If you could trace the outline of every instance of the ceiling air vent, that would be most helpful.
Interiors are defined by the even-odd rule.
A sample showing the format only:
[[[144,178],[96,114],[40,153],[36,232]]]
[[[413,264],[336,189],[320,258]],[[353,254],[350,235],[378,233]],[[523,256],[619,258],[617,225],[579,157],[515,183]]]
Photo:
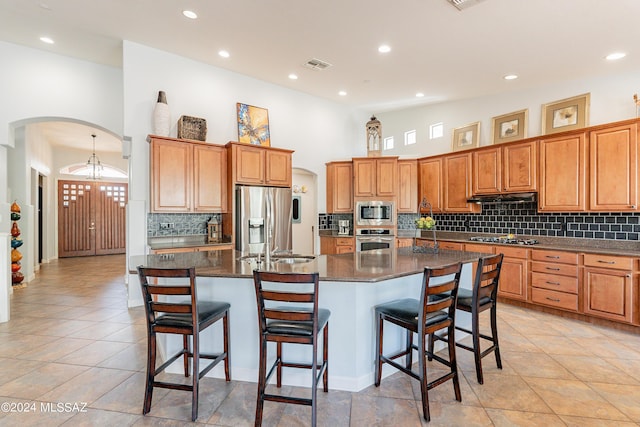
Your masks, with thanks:
[[[332,65],[324,61],[314,58],[313,58],[304,63],[305,67],[315,70],[320,70],[318,71],[324,70]]]
[[[447,0],[447,2],[454,6],[456,8],[461,11],[470,7],[476,5],[482,1],[484,0]]]

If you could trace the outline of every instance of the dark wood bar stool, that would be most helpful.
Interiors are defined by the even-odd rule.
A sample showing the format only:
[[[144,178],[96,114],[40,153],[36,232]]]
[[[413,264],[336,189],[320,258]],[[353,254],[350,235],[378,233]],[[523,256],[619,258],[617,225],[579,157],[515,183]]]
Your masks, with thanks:
[[[328,392],[328,322],[330,310],[318,308],[318,295],[319,273],[304,274],[265,272],[255,270],[253,274],[257,301],[260,341],[259,373],[255,425],[262,426],[264,400],[286,403],[310,405],[312,414],[311,425],[316,427],[317,401],[317,388],[322,376],[323,391]],[[282,386],[282,367],[304,368],[312,370],[311,399],[269,394],[264,391],[275,368],[277,388]],[[292,343],[312,345],[313,349],[312,360],[309,364],[284,362],[282,358],[282,343]],[[267,342],[276,342],[276,360],[267,373]],[[323,330],[322,363],[318,365],[318,336]]]
[[[430,417],[428,397],[428,390],[451,379],[453,383],[456,400],[461,402],[461,396],[455,351],[455,343],[453,339],[448,341],[449,360],[427,352],[427,337],[442,329],[446,328],[450,337],[454,337],[456,301],[462,265],[458,263],[440,268],[425,268],[423,273],[422,288],[419,299],[407,298],[394,301],[376,306],[375,311],[377,324],[376,349],[375,385],[380,386],[383,363],[387,363],[399,370],[420,381],[424,420],[430,421]],[[406,329],[406,348],[393,355],[383,356],[383,326],[384,320]],[[427,379],[427,368],[425,360],[426,355],[451,368],[446,374],[430,382]],[[418,358],[419,368],[417,373],[412,370],[412,352],[415,348],[418,352]],[[405,355],[405,366],[400,365],[394,359]],[[443,282],[439,284],[429,284],[433,278],[442,278]],[[448,294],[437,300],[431,299],[432,294]],[[418,335],[418,345],[413,344],[413,333]]]
[[[229,345],[230,345],[228,316],[230,304],[225,302],[207,301],[197,301],[195,268],[158,269],[139,266],[137,269],[142,289],[148,328],[148,345],[147,376],[143,409],[143,415],[150,411],[154,387],[190,391],[192,392],[192,421],[197,420],[199,380],[224,359],[225,381],[230,381]],[[200,353],[199,332],[221,319],[223,320],[223,353],[211,354]],[[157,333],[178,334],[183,335],[183,348],[165,361],[160,367],[156,368]],[[185,378],[189,376],[189,358],[193,366],[192,384],[181,384],[158,381],[154,378],[180,357],[183,356]],[[201,372],[199,368],[200,358],[212,360]],[[189,336],[193,337],[193,351],[190,347]],[[159,281],[168,283],[156,284]]]
[[[503,253],[479,258],[477,266],[475,279],[471,290],[461,288],[458,293],[457,308],[471,314],[472,322],[471,330],[459,326],[455,329],[468,333],[472,336],[472,347],[461,343],[456,343],[457,347],[473,352],[478,383],[483,384],[483,376],[481,359],[492,352],[495,354],[497,368],[502,369],[497,329],[497,292],[503,257]],[[491,336],[480,333],[479,314],[490,309]],[[491,341],[491,346],[481,351],[480,338]],[[429,349],[433,350],[433,340],[446,339],[441,336],[435,335],[430,338]]]

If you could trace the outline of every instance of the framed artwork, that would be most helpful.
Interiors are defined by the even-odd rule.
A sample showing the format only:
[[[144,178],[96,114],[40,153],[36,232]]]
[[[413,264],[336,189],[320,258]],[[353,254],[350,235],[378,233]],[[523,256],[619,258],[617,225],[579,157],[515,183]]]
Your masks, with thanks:
[[[526,138],[527,134],[528,109],[522,110],[499,116],[493,117],[492,120],[492,144],[497,144],[514,141]]]
[[[237,104],[238,142],[264,146],[270,146],[270,137],[268,113],[267,109],[262,108],[240,103]]]
[[[590,92],[574,97],[561,100],[546,104],[542,106],[542,134],[550,134],[582,128],[588,126],[589,118]]]
[[[462,127],[456,128],[453,130],[452,147],[452,151],[460,151],[478,147],[479,142],[480,122],[475,122]]]

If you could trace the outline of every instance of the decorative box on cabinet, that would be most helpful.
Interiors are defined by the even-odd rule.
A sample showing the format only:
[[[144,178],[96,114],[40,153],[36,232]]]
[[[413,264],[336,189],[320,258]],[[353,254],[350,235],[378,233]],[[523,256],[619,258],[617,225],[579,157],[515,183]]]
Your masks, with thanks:
[[[151,180],[150,186],[151,192],[151,212],[225,212],[227,204],[226,185],[227,172],[225,151],[224,147],[212,144],[178,140],[164,137],[150,136]]]
[[[382,157],[368,158],[353,158],[354,188],[354,197],[395,197],[397,192],[398,172],[398,157]]]
[[[579,312],[579,292],[580,288],[578,270],[578,253],[544,250],[533,250],[531,256],[531,302],[575,312]]]
[[[331,162],[326,164],[326,203],[327,213],[353,213],[353,166],[352,161],[342,161],[340,162]]]
[[[614,256],[594,254],[584,254],[584,312],[591,315],[621,322],[630,323],[634,320],[634,310],[638,309],[638,296],[633,293],[633,277],[634,259],[629,257]]]

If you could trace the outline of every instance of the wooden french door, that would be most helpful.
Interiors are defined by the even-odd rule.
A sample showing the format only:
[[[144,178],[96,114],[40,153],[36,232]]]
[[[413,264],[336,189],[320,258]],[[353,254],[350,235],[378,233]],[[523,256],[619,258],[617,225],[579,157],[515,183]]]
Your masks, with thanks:
[[[90,256],[121,253],[125,253],[126,219],[126,204],[128,188],[127,183],[113,183],[98,181],[62,181],[58,181],[58,257]]]

